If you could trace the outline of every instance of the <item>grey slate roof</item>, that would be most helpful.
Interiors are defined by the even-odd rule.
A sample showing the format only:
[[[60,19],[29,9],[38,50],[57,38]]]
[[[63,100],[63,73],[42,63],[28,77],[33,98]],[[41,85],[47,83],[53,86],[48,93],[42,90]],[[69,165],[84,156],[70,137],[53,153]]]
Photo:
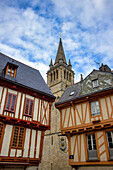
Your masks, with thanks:
[[[9,57],[2,53],[0,53],[0,78],[5,78],[5,80],[15,82],[13,83],[17,83],[24,86],[37,91],[53,98],[55,98],[53,94],[51,92],[49,88],[45,82],[39,71],[28,66]],[[16,76],[15,78],[11,76],[8,75],[4,75],[4,69],[6,66],[8,62],[18,66]]]
[[[56,106],[67,102],[72,101],[76,99],[91,95],[96,93],[108,90],[113,89],[113,73],[111,72],[101,71],[97,70],[93,70],[84,80],[73,85],[68,87],[63,94],[59,100],[56,104]],[[95,78],[95,76],[99,78],[99,86],[95,88],[92,87],[92,78]],[[70,94],[73,93],[72,95]],[[108,84],[107,82],[108,80]]]
[[[81,94],[81,82],[79,82],[73,85],[68,87],[63,94],[59,100],[57,104],[64,103],[64,102],[73,100],[75,98],[79,97]],[[72,91],[74,93],[75,94],[71,95]]]

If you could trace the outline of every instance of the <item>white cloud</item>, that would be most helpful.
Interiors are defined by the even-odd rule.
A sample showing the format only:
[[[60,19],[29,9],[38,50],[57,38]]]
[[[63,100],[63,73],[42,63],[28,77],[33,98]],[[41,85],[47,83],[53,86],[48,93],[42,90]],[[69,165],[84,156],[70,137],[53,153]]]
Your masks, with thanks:
[[[97,67],[94,61],[101,62],[108,65],[113,68],[112,59],[113,61],[113,50],[112,46],[113,42],[113,24],[112,20],[113,12],[113,0],[55,0],[44,1],[38,0],[34,0],[30,2],[27,0],[20,2],[23,4],[28,4],[22,8],[18,1],[13,1],[5,0],[0,2],[0,51],[25,63],[39,69],[46,80],[46,74],[51,56],[54,62],[57,51],[60,31],[62,34],[62,39],[67,59],[71,58],[71,62],[73,66],[74,70],[78,75],[76,79],[78,80],[79,74],[83,73],[85,77],[92,69]]]

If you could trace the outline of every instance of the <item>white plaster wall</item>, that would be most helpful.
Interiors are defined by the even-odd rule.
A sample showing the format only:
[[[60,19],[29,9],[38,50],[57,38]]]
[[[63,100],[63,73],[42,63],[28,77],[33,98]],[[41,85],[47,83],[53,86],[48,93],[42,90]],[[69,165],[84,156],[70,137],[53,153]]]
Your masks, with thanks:
[[[0,102],[1,100],[2,95],[3,87],[0,86]]]
[[[8,88],[4,88],[3,98],[2,99],[0,111],[0,114],[3,114],[3,110],[5,102],[6,95],[7,89]]]
[[[23,94],[21,107],[20,115],[20,119],[22,119],[23,110],[25,98],[25,94]]]
[[[38,131],[37,140],[36,153],[36,158],[39,158],[40,147],[41,137],[41,131]]]
[[[15,114],[15,118],[18,118],[19,112],[20,103],[21,97],[21,93],[18,93],[17,101]]]
[[[31,129],[26,128],[26,132],[25,139],[24,148],[23,157],[27,157],[28,155],[29,146],[30,134]]]
[[[11,157],[15,157],[15,155],[16,149],[11,149],[10,156]]]
[[[32,130],[31,145],[30,152],[30,158],[34,158],[34,152],[35,146],[35,142],[36,130]]]
[[[8,88],[8,93],[14,94],[17,95],[17,91],[9,89]]]
[[[35,98],[34,105],[33,120],[37,121],[38,108],[39,101],[40,100]]]
[[[9,149],[11,137],[13,126],[11,125],[6,125],[5,132],[3,140],[3,143],[1,151],[1,156],[8,156]]]

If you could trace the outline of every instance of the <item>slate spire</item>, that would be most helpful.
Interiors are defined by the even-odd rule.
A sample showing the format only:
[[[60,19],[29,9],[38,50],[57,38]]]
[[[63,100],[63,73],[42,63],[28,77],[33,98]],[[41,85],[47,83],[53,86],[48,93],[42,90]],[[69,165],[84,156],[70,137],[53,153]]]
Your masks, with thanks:
[[[61,38],[60,39],[59,45],[58,49],[55,61],[55,64],[54,65],[61,63],[63,63],[67,65],[67,64],[64,52]]]

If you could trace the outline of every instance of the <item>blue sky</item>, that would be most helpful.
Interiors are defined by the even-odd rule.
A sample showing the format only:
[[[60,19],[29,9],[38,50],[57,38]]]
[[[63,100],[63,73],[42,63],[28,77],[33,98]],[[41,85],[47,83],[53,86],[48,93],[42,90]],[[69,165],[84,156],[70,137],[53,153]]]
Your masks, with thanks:
[[[33,1],[25,0],[0,0],[0,51],[10,56],[39,70],[46,81],[46,73],[49,68],[50,60],[52,58],[54,63],[58,47],[60,34],[61,31],[63,45],[67,62],[71,59],[72,66],[75,72],[75,82],[80,81],[80,74],[82,73],[84,78],[94,69],[98,69],[99,65],[97,63],[102,64],[100,63],[107,64],[113,70],[113,0],[41,0],[31,0]]]

